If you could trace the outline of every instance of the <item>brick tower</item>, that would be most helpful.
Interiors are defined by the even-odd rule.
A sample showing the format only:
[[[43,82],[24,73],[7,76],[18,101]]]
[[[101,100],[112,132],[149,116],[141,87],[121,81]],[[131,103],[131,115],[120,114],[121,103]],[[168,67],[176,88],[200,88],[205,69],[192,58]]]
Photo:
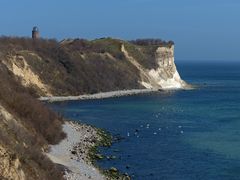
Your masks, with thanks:
[[[39,39],[40,37],[40,35],[38,27],[34,26],[36,27],[33,27],[32,34],[32,39]]]

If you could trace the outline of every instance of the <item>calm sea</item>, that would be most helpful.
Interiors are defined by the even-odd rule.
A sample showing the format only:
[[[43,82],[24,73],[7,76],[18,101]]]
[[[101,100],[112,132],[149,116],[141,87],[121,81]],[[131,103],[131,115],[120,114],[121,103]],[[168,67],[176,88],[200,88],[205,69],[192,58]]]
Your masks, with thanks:
[[[115,135],[125,138],[115,144],[110,148],[101,148],[100,150],[104,155],[109,156],[113,155],[117,158],[113,160],[104,159],[97,163],[104,168],[115,167],[122,171],[132,175],[133,179],[146,180],[223,180],[231,180],[240,179],[240,63],[218,63],[213,64],[205,63],[192,64],[186,63],[178,64],[178,68],[182,78],[191,83],[199,85],[199,88],[191,91],[172,91],[126,97],[115,98],[100,100],[72,101],[61,103],[55,103],[50,105],[57,111],[63,113],[65,117],[103,128]]]

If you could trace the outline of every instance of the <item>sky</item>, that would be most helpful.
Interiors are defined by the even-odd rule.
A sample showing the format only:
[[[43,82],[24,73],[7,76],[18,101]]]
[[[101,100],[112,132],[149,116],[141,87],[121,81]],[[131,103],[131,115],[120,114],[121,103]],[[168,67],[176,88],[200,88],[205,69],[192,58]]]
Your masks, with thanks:
[[[38,0],[2,0],[0,6],[0,35],[9,36],[31,36],[31,31],[33,26],[38,26],[42,37],[47,38],[55,38],[59,40],[66,38],[77,38],[94,39],[104,37],[110,37],[128,40],[140,38],[159,38],[165,40],[173,40],[175,43],[175,58],[180,61],[240,61],[240,0]]]

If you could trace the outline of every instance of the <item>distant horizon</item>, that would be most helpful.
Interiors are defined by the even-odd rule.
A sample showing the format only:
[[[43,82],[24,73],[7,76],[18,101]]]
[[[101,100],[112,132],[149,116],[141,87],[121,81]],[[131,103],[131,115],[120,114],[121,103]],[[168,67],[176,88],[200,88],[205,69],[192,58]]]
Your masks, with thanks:
[[[227,59],[235,61],[240,60],[240,48],[239,44],[240,40],[239,32],[240,32],[239,16],[240,2],[236,0],[223,1],[225,0],[200,1],[184,0],[180,1],[176,0],[165,1],[157,0],[126,0],[118,1],[106,0],[102,2],[95,0],[80,2],[76,0],[67,1],[51,1],[43,0],[39,2],[35,2],[28,0],[19,1],[15,0],[8,0],[1,3],[0,20],[1,26],[0,35],[11,36],[30,37],[32,28],[38,25],[42,38],[55,38],[59,40],[66,38],[72,38],[95,39],[103,37],[111,37],[126,40],[130,40],[146,38],[159,38],[167,41],[172,39],[176,45],[176,59],[187,59],[195,61],[198,59],[215,61],[221,59]]]

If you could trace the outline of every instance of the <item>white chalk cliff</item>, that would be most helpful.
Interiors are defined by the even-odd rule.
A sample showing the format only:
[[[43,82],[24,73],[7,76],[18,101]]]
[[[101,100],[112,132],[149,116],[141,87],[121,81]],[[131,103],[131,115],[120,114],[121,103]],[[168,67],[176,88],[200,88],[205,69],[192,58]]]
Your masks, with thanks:
[[[127,59],[139,70],[141,78],[141,80],[139,83],[143,86],[148,89],[184,89],[189,88],[189,86],[186,82],[182,80],[177,70],[174,60],[174,44],[170,47],[158,47],[155,53],[155,60],[157,63],[157,68],[153,69],[147,69],[137,62],[137,60],[130,56],[126,49],[125,48],[123,44],[122,47],[122,51]]]

